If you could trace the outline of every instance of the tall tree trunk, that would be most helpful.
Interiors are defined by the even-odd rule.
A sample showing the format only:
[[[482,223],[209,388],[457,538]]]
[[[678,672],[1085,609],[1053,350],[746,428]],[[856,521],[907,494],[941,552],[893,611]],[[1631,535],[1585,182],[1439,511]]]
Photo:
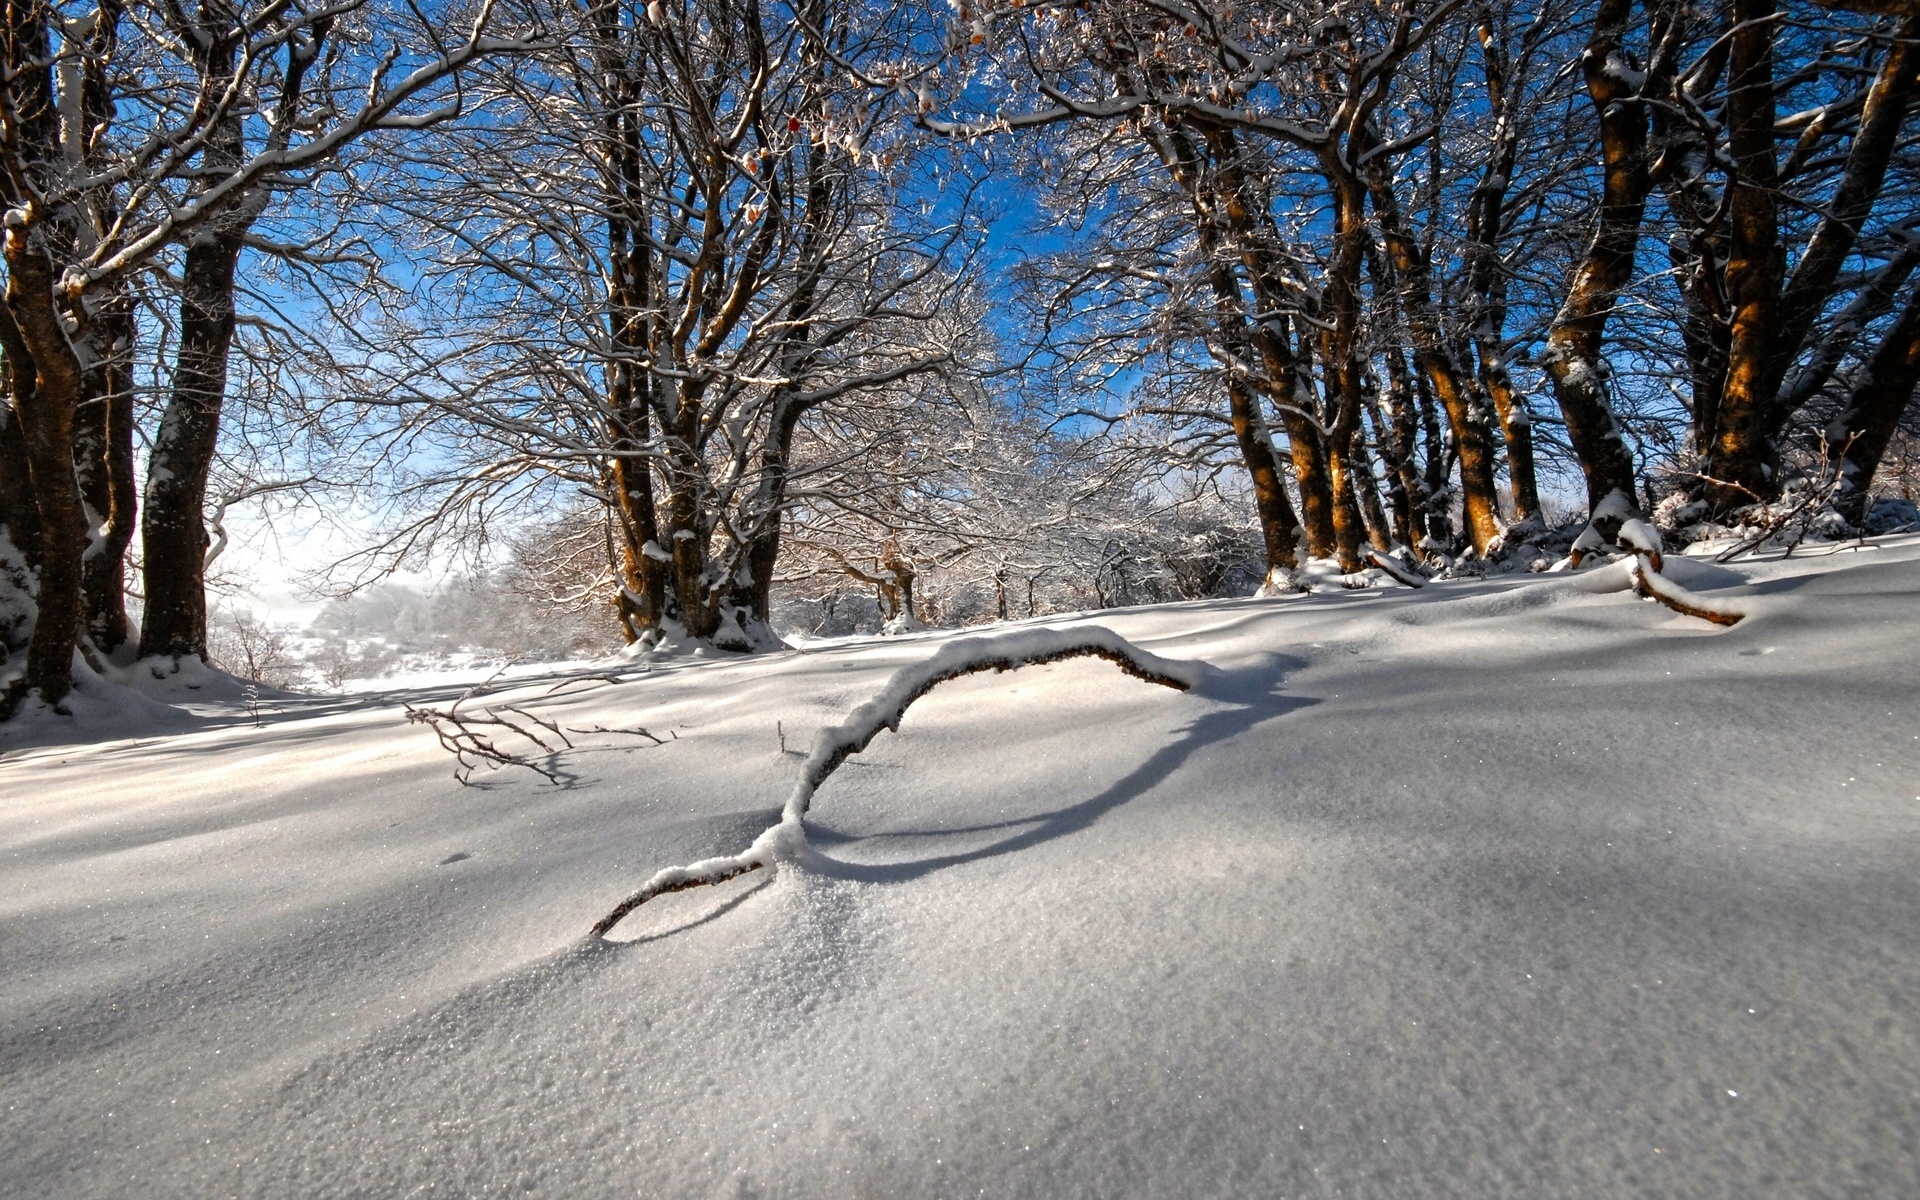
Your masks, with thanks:
[[[146,505],[141,524],[146,603],[139,654],[171,658],[207,655],[206,556],[210,542],[205,525],[206,488],[216,450],[235,322],[234,285],[241,244],[239,233],[206,227],[187,243],[182,272],[179,342],[171,392],[151,454],[146,489]]]
[[[1230,131],[1209,128],[1204,135],[1213,160],[1219,212],[1224,218],[1227,233],[1248,280],[1255,310],[1250,316],[1252,336],[1263,365],[1263,388],[1287,435],[1300,501],[1299,513],[1309,555],[1324,558],[1334,553],[1333,503],[1324,443],[1319,430],[1311,386],[1300,363],[1293,357],[1285,309],[1288,303],[1284,269],[1270,212],[1251,195],[1249,176],[1242,168],[1240,144]]]
[[[0,697],[0,719],[10,714],[27,694],[36,693],[47,704],[58,706],[70,690],[72,665],[83,613],[83,562],[89,529],[73,461],[74,421],[83,386],[81,361],[70,338],[69,320],[77,325],[87,314],[63,312],[54,246],[72,246],[74,214],[30,204],[18,178],[0,172],[0,198],[8,206],[3,252],[8,271],[0,336],[7,361],[15,420],[25,452],[41,541],[35,624],[25,674]],[[55,170],[62,157],[58,108],[52,79],[48,8],[29,5],[7,7],[0,46],[5,58],[9,109],[5,133],[19,165],[32,175]]]
[[[1467,328],[1479,367],[1479,383],[1495,408],[1507,450],[1507,461],[1515,522],[1535,520],[1540,514],[1530,415],[1512,383],[1503,341],[1507,304],[1507,275],[1500,251],[1507,192],[1517,159],[1520,129],[1512,109],[1510,66],[1506,44],[1493,22],[1491,5],[1478,18],[1488,107],[1494,125],[1488,161],[1469,201],[1467,217],[1466,274]]]
[[[1636,506],[1635,467],[1607,394],[1609,369],[1604,353],[1606,325],[1621,292],[1632,277],[1650,180],[1646,158],[1648,118],[1644,101],[1631,79],[1631,63],[1625,43],[1631,24],[1633,0],[1601,0],[1581,63],[1588,94],[1599,117],[1604,185],[1597,225],[1585,254],[1576,266],[1566,298],[1550,329],[1545,360],[1569,437],[1585,477],[1590,512],[1616,493],[1630,506]],[[1654,39],[1657,44],[1665,24],[1655,13]]]
[[[1237,255],[1222,241],[1230,222],[1228,211],[1238,199],[1222,190],[1218,176],[1209,181],[1202,146],[1186,129],[1176,125],[1157,125],[1148,130],[1148,140],[1171,175],[1189,196],[1197,238],[1214,298],[1219,349],[1226,364],[1225,381],[1229,402],[1229,422],[1252,486],[1265,549],[1266,586],[1277,586],[1283,575],[1297,567],[1298,517],[1286,492],[1259,395],[1253,388],[1250,355],[1255,349],[1248,325],[1244,297],[1234,266]]]
[[[119,291],[100,306],[88,331],[89,354],[84,374],[84,398],[77,415],[74,457],[82,494],[97,532],[87,550],[84,563],[85,631],[101,652],[113,653],[130,639],[130,626],[125,603],[126,555],[137,526],[137,486],[134,475],[132,348],[135,330],[131,299]]]
[[[83,578],[88,522],[73,463],[74,417],[82,394],[82,368],[55,302],[56,280],[51,259],[35,242],[38,231],[25,227],[8,230],[5,247],[9,275],[6,297],[6,340],[15,415],[25,450],[41,540],[35,630],[29,647],[26,673],[0,700],[0,717],[10,712],[26,694],[35,693],[47,704],[58,706],[71,688],[72,662],[84,613]]]
[[[1725,278],[1730,317],[1726,375],[1717,406],[1716,422],[1707,460],[1705,493],[1717,512],[1776,496],[1779,484],[1777,451],[1763,424],[1777,393],[1782,371],[1773,342],[1779,335],[1779,304],[1787,257],[1779,233],[1772,54],[1776,10],[1772,0],[1734,0],[1726,119],[1734,166],[1728,197],[1730,232]]]
[[[1360,547],[1366,536],[1358,508],[1352,446],[1360,424],[1364,400],[1358,352],[1361,300],[1360,283],[1370,236],[1365,225],[1366,188],[1348,164],[1345,147],[1331,144],[1320,154],[1320,168],[1333,202],[1334,248],[1322,294],[1320,357],[1332,417],[1326,439],[1330,480],[1333,492],[1336,556],[1342,570],[1352,573],[1361,569]]]

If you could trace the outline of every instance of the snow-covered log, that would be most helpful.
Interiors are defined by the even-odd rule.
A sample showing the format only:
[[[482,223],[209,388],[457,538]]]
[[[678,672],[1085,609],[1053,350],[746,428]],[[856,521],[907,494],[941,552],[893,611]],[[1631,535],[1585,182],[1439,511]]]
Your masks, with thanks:
[[[855,709],[843,723],[821,730],[782,811],[782,818],[739,854],[712,858],[660,871],[605,916],[591,929],[592,936],[603,937],[632,910],[660,895],[723,882],[780,861],[795,861],[808,851],[803,821],[818,788],[846,759],[864,749],[881,730],[896,731],[909,706],[942,682],[985,671],[1003,671],[1079,657],[1102,657],[1136,678],[1185,692],[1200,682],[1200,667],[1197,663],[1164,659],[1139,649],[1106,627],[1064,628],[1041,628],[949,641],[925,661],[898,670],[874,697]]]
[[[1426,579],[1408,566],[1389,554],[1376,550],[1369,549],[1365,556],[1369,563],[1405,586],[1417,589],[1425,586]]]

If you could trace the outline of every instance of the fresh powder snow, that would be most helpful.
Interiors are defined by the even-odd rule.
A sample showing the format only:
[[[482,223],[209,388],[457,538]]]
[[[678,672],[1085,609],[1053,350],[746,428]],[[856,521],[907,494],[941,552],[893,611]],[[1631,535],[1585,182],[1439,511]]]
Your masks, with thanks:
[[[478,700],[560,725],[574,747],[539,760],[559,782],[510,766],[456,785],[452,760],[402,706],[447,706],[479,677],[331,697],[239,696],[213,676],[138,695],[83,677],[69,718],[28,714],[0,730],[0,1196],[1607,1196],[1920,1196],[1920,537],[1894,537],[1715,565],[1669,553],[1662,574],[1679,594],[1739,624],[1693,619],[1635,594],[1634,561],[1574,572],[1158,606],[952,633],[823,642],[785,653],[519,669]],[[942,682],[806,796],[805,852],[719,885],[657,897],[596,939],[589,927],[658,872],[752,848],[808,776],[808,749],[873,735],[939,665],[1060,647],[1076,635],[1138,650],[1190,687],[1155,687],[1088,658]]]

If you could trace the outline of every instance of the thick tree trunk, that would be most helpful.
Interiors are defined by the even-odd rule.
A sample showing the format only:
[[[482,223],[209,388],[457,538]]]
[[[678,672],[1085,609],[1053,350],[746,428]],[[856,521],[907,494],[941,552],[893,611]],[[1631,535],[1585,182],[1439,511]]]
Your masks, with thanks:
[[[646,322],[643,313],[651,282],[652,252],[624,214],[615,213],[608,221],[609,256],[617,271],[609,299],[608,324],[615,360],[609,364],[608,433],[613,453],[606,469],[614,523],[620,534],[616,570],[621,584],[614,603],[628,642],[657,633],[668,614],[669,556],[659,542],[651,463],[644,453],[649,449],[652,378],[640,367],[646,356]],[[629,177],[636,171],[633,147],[625,146],[624,170]],[[630,126],[616,117],[613,132],[618,139],[630,134]]]
[[[187,244],[182,273],[179,341],[172,390],[150,458],[141,528],[146,602],[140,647],[141,656],[205,657],[207,646],[205,563],[209,540],[205,525],[206,488],[217,445],[235,323],[234,282],[242,241],[237,234],[205,228]]]
[[[607,470],[616,526],[620,533],[617,568],[621,586],[616,601],[616,610],[629,643],[658,630],[667,611],[667,553],[659,544],[649,462],[637,452],[646,443],[647,415],[645,405],[632,402],[630,379],[617,383],[608,402],[612,417],[612,446],[616,453]]]
[[[771,585],[781,551],[784,515],[794,435],[804,407],[788,399],[776,405],[763,451],[759,511],[752,515],[757,527],[748,544],[743,558],[747,577],[734,583],[734,604],[751,620],[771,625]]]
[[[1264,390],[1287,435],[1300,502],[1299,515],[1309,555],[1324,558],[1334,553],[1333,503],[1324,443],[1319,430],[1311,386],[1301,365],[1293,355],[1285,310],[1288,303],[1284,266],[1277,251],[1278,240],[1270,213],[1249,195],[1247,174],[1241,169],[1239,141],[1229,131],[1214,129],[1206,132],[1206,142],[1213,159],[1218,211],[1250,285],[1254,309],[1250,317],[1252,336],[1262,362]]]
[[[71,245],[70,212],[50,212],[28,203],[20,184],[38,185],[44,180],[0,174],[0,196],[8,205],[4,245],[7,279],[0,337],[7,361],[14,416],[25,456],[40,538],[36,617],[25,673],[0,696],[0,718],[6,717],[29,693],[56,707],[71,689],[72,664],[83,614],[82,574],[88,527],[73,460],[74,421],[83,388],[82,370],[60,302],[59,270],[49,243]],[[8,117],[5,130],[15,168],[34,176],[61,159],[59,118],[52,78],[47,8],[9,5],[3,18]]]
[[[1900,317],[1853,386],[1846,409],[1827,432],[1828,445],[1841,455],[1840,469],[1844,476],[1838,507],[1856,526],[1864,521],[1871,482],[1902,415],[1911,404],[1920,383],[1920,287],[1910,292]]]
[[[6,297],[8,358],[12,376],[14,412],[24,445],[41,540],[35,630],[29,647],[26,674],[0,701],[0,716],[13,708],[24,695],[36,692],[44,703],[59,705],[70,689],[73,657],[83,616],[83,575],[88,525],[73,463],[74,419],[82,391],[81,365],[55,303],[56,282],[52,263],[30,229],[12,229],[5,238],[9,275]]]
[[[699,640],[710,640],[719,629],[722,614],[709,575],[709,533],[702,519],[701,493],[705,475],[683,442],[668,455],[667,490],[664,527],[669,543],[672,589],[678,601],[679,617],[687,637]]]

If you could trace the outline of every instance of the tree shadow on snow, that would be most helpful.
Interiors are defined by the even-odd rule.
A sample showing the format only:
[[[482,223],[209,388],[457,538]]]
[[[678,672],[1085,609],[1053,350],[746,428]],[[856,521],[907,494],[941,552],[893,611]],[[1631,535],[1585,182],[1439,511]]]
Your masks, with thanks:
[[[1149,792],[1172,776],[1197,750],[1245,734],[1255,726],[1319,702],[1314,698],[1284,695],[1280,689],[1287,671],[1304,664],[1299,660],[1271,654],[1260,664],[1231,670],[1208,669],[1207,678],[1194,696],[1226,705],[1195,717],[1177,732],[1177,737],[1102,792],[1072,805],[1028,817],[976,826],[887,833],[888,838],[927,838],[960,836],[1003,829],[1021,830],[983,847],[904,862],[858,863],[821,853],[819,845],[847,845],[867,840],[809,822],[809,840],[815,845],[807,867],[826,876],[861,882],[886,883],[907,882],[947,868],[1014,853],[1084,830],[1109,812]]]

